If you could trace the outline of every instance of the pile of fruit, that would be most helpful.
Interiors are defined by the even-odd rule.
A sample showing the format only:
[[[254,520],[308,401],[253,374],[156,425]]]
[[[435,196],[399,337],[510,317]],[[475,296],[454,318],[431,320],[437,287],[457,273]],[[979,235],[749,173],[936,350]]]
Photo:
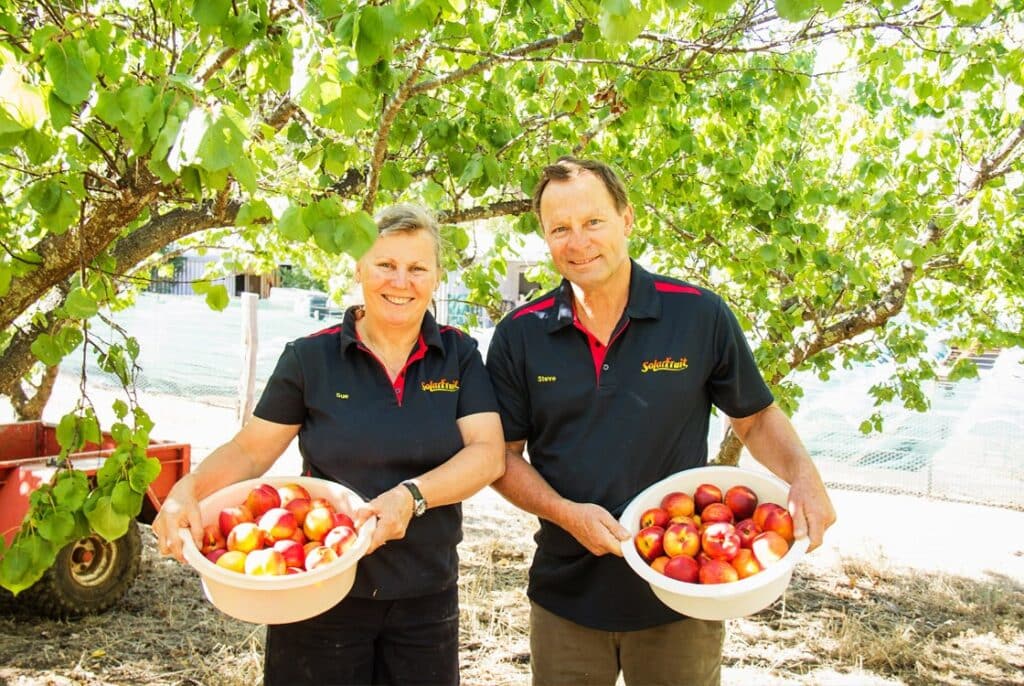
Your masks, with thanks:
[[[223,568],[253,576],[275,576],[305,572],[333,562],[345,553],[357,540],[357,532],[350,515],[340,511],[326,498],[313,498],[305,488],[298,484],[290,483],[275,487],[264,483],[251,490],[243,503],[220,510],[217,523],[205,525],[200,551],[213,563]]]
[[[698,486],[692,495],[679,491],[666,494],[658,507],[648,509],[642,513],[639,523],[640,529],[634,538],[634,545],[641,558],[655,570],[670,578],[689,583],[714,584],[731,582],[752,576],[779,561],[788,551],[793,542],[793,523],[790,513],[779,504],[768,502],[759,503],[757,494],[747,486],[735,485],[724,493],[716,485],[704,483]]]

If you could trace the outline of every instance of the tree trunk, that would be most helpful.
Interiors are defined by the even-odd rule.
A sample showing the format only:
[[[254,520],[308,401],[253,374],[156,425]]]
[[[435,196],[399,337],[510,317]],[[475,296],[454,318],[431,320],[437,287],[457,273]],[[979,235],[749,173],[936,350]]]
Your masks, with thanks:
[[[720,444],[718,454],[711,463],[721,465],[734,466],[738,465],[743,444],[730,426],[726,432]]]
[[[55,365],[46,368],[42,378],[38,385],[24,384],[19,383],[14,385],[13,393],[9,397],[18,421],[40,420],[45,407],[52,393],[59,370],[59,366]],[[29,385],[35,392],[30,396],[24,391],[24,385]]]

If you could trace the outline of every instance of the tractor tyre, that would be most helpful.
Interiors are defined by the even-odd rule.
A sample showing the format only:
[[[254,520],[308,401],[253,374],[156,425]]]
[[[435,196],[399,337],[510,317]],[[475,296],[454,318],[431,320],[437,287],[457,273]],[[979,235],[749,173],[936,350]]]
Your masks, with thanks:
[[[132,521],[126,533],[115,541],[107,541],[96,533],[68,544],[58,553],[54,564],[43,577],[19,597],[37,614],[55,618],[64,618],[99,613],[107,610],[126,594],[138,574],[142,548],[141,538],[137,522]]]

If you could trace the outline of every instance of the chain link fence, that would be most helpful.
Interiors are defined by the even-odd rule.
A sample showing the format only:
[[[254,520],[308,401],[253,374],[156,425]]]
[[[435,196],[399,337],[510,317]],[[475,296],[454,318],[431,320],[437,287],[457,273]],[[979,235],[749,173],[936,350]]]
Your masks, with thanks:
[[[924,389],[931,401],[931,410],[923,415],[892,404],[883,407],[884,432],[863,435],[858,426],[876,410],[866,389],[889,374],[885,368],[863,368],[837,373],[826,383],[811,377],[798,379],[806,391],[800,410],[792,419],[827,483],[832,487],[898,493],[1024,509],[1024,371],[1022,350],[1004,351],[981,366],[979,378],[952,383],[934,382]],[[140,341],[138,389],[160,432],[161,415],[149,409],[146,398],[174,398],[187,403],[193,414],[176,430],[193,434],[208,426],[225,440],[231,429],[222,425],[237,410],[242,359],[242,309],[236,297],[223,312],[212,312],[200,297],[143,293],[135,307],[116,314],[115,321]],[[271,299],[259,301],[256,394],[258,398],[286,342],[338,323],[337,319],[318,320],[311,315],[308,292],[274,289]],[[90,387],[116,388],[117,380],[98,369],[91,358],[86,365]],[[62,375],[77,378],[81,367],[81,355],[69,356],[62,365]],[[101,323],[95,323],[93,331],[107,341],[117,337]],[[721,423],[714,423],[710,436],[711,453],[716,449]],[[447,324],[445,313],[462,311],[438,302],[438,318]],[[485,350],[491,329],[473,331]],[[197,442],[195,437],[177,435],[173,439]]]

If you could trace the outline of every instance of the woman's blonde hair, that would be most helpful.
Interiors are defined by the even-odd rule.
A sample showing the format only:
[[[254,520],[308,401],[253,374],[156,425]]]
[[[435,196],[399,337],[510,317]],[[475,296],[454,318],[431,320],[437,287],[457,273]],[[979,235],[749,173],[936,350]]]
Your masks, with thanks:
[[[408,233],[421,230],[426,231],[431,237],[434,244],[436,262],[440,271],[441,265],[441,239],[439,226],[430,211],[422,206],[410,203],[401,203],[384,208],[377,215],[375,219],[378,229],[378,235],[387,235],[393,233]]]

